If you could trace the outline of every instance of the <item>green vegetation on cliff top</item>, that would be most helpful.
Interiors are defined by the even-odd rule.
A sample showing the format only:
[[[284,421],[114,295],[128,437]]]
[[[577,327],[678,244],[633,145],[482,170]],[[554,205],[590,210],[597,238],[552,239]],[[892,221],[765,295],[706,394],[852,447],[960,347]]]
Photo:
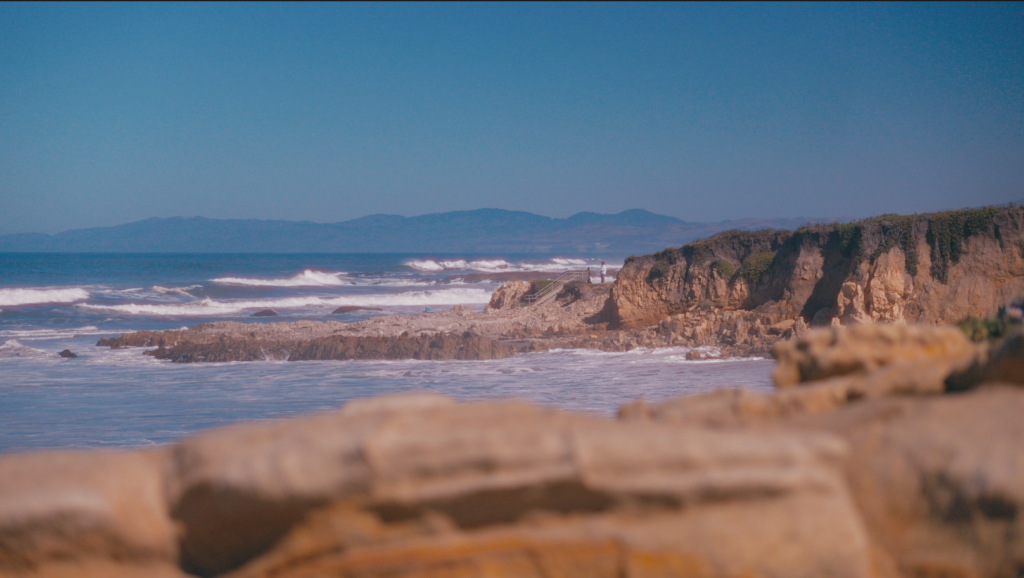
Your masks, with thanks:
[[[848,223],[807,225],[798,229],[792,234],[803,236],[814,235],[824,244],[834,243],[841,255],[857,264],[866,261],[873,263],[880,257],[898,246],[903,253],[907,272],[912,276],[918,275],[918,241],[922,233],[930,247],[931,265],[929,272],[932,277],[943,283],[947,283],[949,268],[960,261],[966,240],[972,236],[991,229],[996,215],[1003,211],[1013,209],[1014,205],[994,206],[909,215],[886,214]],[[680,249],[669,248],[653,255],[654,261],[647,280],[652,282],[665,276],[671,267],[685,256],[689,267],[703,266],[715,255],[715,247],[745,241],[761,239],[778,231],[749,231],[731,230],[689,243]],[[740,273],[750,284],[757,284],[776,263],[774,252],[760,251],[750,255],[741,263]],[[731,277],[735,271],[734,264],[724,259],[718,259],[709,264],[725,277]],[[642,258],[632,256],[625,261],[629,264]]]

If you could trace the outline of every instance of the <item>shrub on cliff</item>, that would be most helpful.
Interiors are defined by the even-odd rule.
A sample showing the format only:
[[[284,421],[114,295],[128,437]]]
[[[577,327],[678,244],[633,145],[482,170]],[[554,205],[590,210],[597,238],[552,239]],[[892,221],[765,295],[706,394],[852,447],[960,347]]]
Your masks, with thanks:
[[[712,264],[712,268],[717,271],[720,276],[726,279],[731,278],[735,271],[735,267],[729,260],[719,259]]]
[[[647,281],[652,284],[654,281],[663,277],[667,274],[671,266],[680,261],[682,257],[680,249],[668,248],[653,255],[655,262],[648,274]]]
[[[1001,319],[983,319],[975,317],[971,317],[957,325],[972,341],[981,342],[993,339],[998,339],[1006,334],[1009,326],[1007,322]]]
[[[654,281],[663,277],[669,272],[670,264],[666,261],[656,261],[649,272],[647,277],[648,281],[653,283]]]
[[[539,292],[554,282],[555,281],[549,280],[535,280],[530,282],[531,287],[528,294],[535,294]]]
[[[740,271],[741,276],[748,281],[751,286],[758,284],[762,278],[771,268],[774,263],[776,253],[768,251],[763,251],[750,256],[741,264]]]
[[[938,213],[929,216],[927,238],[932,250],[931,253],[932,265],[930,270],[932,277],[944,283],[948,282],[948,273],[950,266],[958,263],[963,252],[963,244],[967,238],[987,230],[992,226],[994,217],[1002,209],[999,207],[986,207],[977,209],[968,209]]]

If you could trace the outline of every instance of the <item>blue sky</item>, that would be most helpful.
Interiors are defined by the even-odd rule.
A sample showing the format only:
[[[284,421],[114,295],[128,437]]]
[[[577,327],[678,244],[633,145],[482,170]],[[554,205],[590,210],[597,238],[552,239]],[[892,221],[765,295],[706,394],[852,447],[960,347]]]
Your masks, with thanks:
[[[0,3],[0,232],[48,232],[171,216],[339,221],[379,212],[405,215],[493,207],[564,217],[580,211],[614,212],[637,207],[697,222],[747,217],[856,217],[887,212],[915,212],[1024,200],[1024,3],[1012,4],[718,4],[110,4]]]

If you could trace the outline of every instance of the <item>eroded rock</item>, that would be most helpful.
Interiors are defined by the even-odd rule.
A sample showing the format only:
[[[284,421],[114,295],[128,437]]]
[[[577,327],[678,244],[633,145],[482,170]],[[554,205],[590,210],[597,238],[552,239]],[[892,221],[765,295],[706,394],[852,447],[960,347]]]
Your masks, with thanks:
[[[493,293],[488,306],[493,309],[499,310],[513,308],[518,306],[520,301],[530,290],[531,286],[529,282],[521,281],[508,281],[499,286]]]

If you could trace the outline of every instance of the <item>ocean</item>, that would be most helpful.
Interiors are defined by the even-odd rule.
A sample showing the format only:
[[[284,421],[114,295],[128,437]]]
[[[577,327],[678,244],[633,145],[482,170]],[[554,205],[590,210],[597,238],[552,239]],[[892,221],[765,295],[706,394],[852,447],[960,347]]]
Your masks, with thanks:
[[[728,387],[769,390],[771,360],[686,361],[687,348],[640,349],[624,353],[576,350],[521,354],[500,361],[338,361],[175,364],[141,355],[141,349],[114,350],[94,346],[98,338],[132,331],[173,329],[212,321],[231,320],[261,323],[304,319],[354,321],[375,315],[414,314],[468,304],[481,311],[498,283],[473,280],[471,274],[510,271],[558,272],[589,267],[596,273],[601,259],[568,255],[549,258],[529,255],[272,254],[0,254],[0,452],[42,448],[137,447],[166,443],[199,430],[245,420],[263,420],[336,408],[349,399],[387,393],[430,390],[461,400],[512,398],[596,415],[613,415],[619,406],[639,398],[652,401]],[[343,304],[381,309],[330,316],[330,312]],[[252,318],[255,310],[275,309],[277,317]],[[610,267],[617,270],[624,257],[604,256]],[[66,360],[57,353],[70,348],[79,357]]]

